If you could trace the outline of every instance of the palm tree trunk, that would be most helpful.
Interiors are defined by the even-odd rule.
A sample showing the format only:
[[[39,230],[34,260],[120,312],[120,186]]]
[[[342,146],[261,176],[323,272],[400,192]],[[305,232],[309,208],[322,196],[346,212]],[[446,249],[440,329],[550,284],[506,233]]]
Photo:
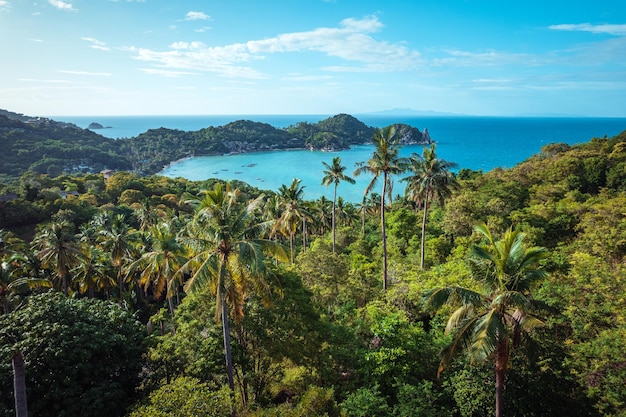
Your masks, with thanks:
[[[503,407],[503,399],[504,377],[504,372],[496,369],[496,398],[495,413],[495,417],[502,417]]]
[[[26,388],[25,375],[25,365],[23,356],[21,352],[16,352],[12,358],[12,364],[14,375],[14,393],[15,403],[16,417],[28,417]]]
[[[306,253],[307,239],[307,231],[306,218],[307,217],[303,216],[302,221],[302,231],[303,237],[302,235],[303,247],[303,253]]]
[[[122,305],[124,304],[124,284],[122,274],[122,268],[120,264],[118,272],[118,283],[120,294],[120,299],[119,304]]]
[[[366,204],[365,198],[364,197],[362,205],[361,218],[362,233],[362,237],[365,237],[365,222],[366,208],[365,204]]]
[[[167,299],[169,310],[171,315],[173,316],[174,312],[174,308],[173,301],[171,296],[168,296]]]
[[[335,215],[336,207],[336,202],[337,184],[335,184],[332,211],[332,249],[333,253],[335,253],[336,239],[336,213]]]
[[[423,211],[424,209],[423,217],[421,233],[421,260],[420,267],[423,271],[424,268],[425,260],[425,237],[426,225],[428,206],[429,203],[428,198],[428,193],[426,193]]]
[[[294,234],[292,233],[290,233],[289,238],[290,248],[290,252],[291,264],[295,263],[294,262]]]
[[[503,393],[505,381],[508,356],[508,341],[506,339],[498,341],[495,359],[495,381],[496,379],[495,388],[496,393],[495,404],[495,417],[502,417],[503,413]]]
[[[224,291],[222,291],[220,295],[221,299],[221,315],[223,331],[223,337],[225,353],[225,359],[228,382],[229,387],[232,393],[234,393],[233,363],[231,350],[230,331],[228,316],[228,307]]]
[[[3,310],[0,314],[9,314],[10,310],[10,306],[9,305],[8,300],[5,294],[3,292],[2,297],[2,306]]]
[[[386,291],[387,289],[388,267],[387,266],[387,247],[386,236],[385,213],[385,199],[387,180],[387,174],[385,173],[383,177],[383,185],[381,199],[381,222],[383,253],[383,290]]]

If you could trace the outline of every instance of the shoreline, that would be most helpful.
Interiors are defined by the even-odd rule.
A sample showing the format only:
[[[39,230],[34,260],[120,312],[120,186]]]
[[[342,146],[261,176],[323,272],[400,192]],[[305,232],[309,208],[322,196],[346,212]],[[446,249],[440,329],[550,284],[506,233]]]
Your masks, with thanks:
[[[345,148],[329,150],[304,147],[271,149],[265,149],[242,152],[220,153],[196,154],[187,156],[171,161],[163,166],[161,170],[152,175],[162,175],[162,172],[176,164],[195,158],[209,156],[226,156],[243,155],[267,152],[278,152],[303,151],[333,153],[349,150],[356,146],[364,146],[373,145],[370,143],[364,143],[360,144],[355,144]],[[428,143],[415,143],[401,144],[400,147],[409,146],[428,146],[437,142],[433,140]]]

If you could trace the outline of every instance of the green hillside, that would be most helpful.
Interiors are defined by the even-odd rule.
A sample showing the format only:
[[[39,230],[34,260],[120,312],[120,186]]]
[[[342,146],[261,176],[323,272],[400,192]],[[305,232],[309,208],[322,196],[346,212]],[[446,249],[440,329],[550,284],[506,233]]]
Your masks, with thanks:
[[[497,407],[507,416],[617,417],[626,415],[624,348],[626,337],[626,133],[573,146],[553,144],[515,167],[482,172],[463,169],[453,175],[431,146],[418,159],[393,161],[410,184],[407,195],[382,200],[376,189],[359,205],[341,200],[344,177],[337,182],[337,200],[305,200],[298,179],[275,190],[258,190],[240,182],[192,181],[119,172],[107,179],[97,174],[51,176],[29,172],[4,190],[16,198],[0,202],[0,416],[14,416],[13,374],[22,364],[29,409],[36,415],[132,417],[204,415],[250,417],[382,417],[435,416],[470,417],[494,415]],[[348,173],[336,160],[319,168],[320,179]],[[114,401],[115,406],[104,408],[101,401]],[[375,148],[371,159],[382,157]]]
[[[113,140],[86,129],[82,129],[72,124],[59,122],[47,118],[31,117],[0,110],[0,144],[6,151],[6,156],[0,168],[0,179],[14,179],[28,171],[56,176],[62,174],[98,172],[104,169],[128,170],[141,174],[152,174],[158,172],[170,162],[193,155],[223,154],[294,148],[327,149],[344,149],[354,144],[369,143],[374,130],[351,116],[343,114],[332,117],[314,124],[300,123],[285,129],[276,128],[268,124],[244,120],[236,121],[220,127],[209,127],[195,131],[185,131],[162,128],[149,130],[133,138]],[[418,129],[405,125],[397,125],[407,143],[422,143],[422,135]]]

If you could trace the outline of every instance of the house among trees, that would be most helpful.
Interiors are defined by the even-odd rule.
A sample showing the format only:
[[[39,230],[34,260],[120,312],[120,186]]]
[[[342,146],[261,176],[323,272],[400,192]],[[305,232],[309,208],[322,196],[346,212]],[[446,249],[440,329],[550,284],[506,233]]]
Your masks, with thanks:
[[[111,177],[115,174],[115,172],[114,170],[106,169],[100,172],[103,176],[105,180]]]

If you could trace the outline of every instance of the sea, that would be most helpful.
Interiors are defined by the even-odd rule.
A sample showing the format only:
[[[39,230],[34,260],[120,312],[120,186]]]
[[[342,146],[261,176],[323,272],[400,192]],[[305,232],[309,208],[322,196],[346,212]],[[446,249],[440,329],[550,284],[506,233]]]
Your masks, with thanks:
[[[458,165],[457,169],[466,168],[485,172],[497,168],[512,167],[539,152],[543,146],[553,143],[579,144],[595,138],[612,137],[626,130],[626,118],[546,117],[420,116],[354,115],[367,126],[384,127],[394,123],[405,123],[423,131],[427,129],[431,138],[436,142],[436,151],[439,157]],[[347,174],[351,176],[358,162],[365,162],[372,156],[373,145],[359,145],[343,151],[331,152],[300,150],[289,150],[213,156],[199,156],[176,161],[165,167],[159,174],[173,178],[181,177],[191,180],[203,180],[211,178],[243,181],[260,189],[276,191],[284,184],[288,185],[297,177],[304,188],[304,199],[314,200],[323,196],[332,200],[333,188],[321,185],[324,167],[323,162],[331,164],[333,158],[339,156]],[[131,138],[150,129],[165,128],[193,131],[212,126],[221,126],[233,121],[244,120],[266,123],[278,128],[284,128],[302,122],[315,123],[333,115],[217,115],[195,116],[54,116],[55,120],[73,123],[84,129],[94,122],[106,127],[95,131],[103,136],[116,139]],[[354,185],[344,182],[339,185],[337,194],[345,200],[356,203],[362,201],[365,188],[372,178],[366,174],[356,177]],[[414,145],[401,147],[400,156],[408,156],[413,153],[422,154],[423,146]],[[404,193],[405,183],[395,177],[393,195]],[[381,183],[373,190],[380,193]]]

